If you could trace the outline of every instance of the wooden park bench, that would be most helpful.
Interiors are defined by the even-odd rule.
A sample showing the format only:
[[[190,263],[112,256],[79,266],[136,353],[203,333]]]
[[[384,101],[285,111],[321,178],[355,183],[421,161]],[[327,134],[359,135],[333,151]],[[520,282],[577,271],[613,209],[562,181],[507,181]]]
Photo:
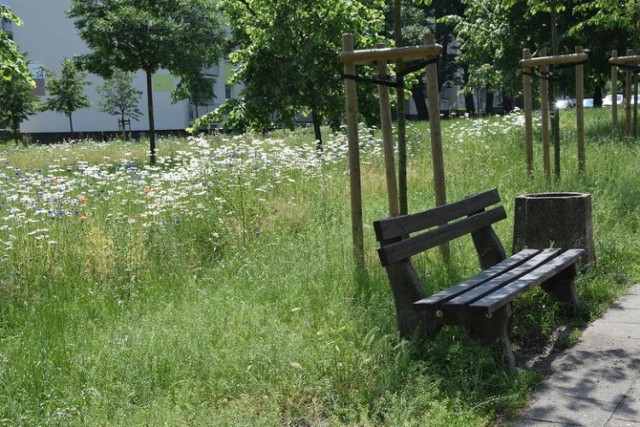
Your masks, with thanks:
[[[492,189],[466,198],[462,200],[418,213],[375,221],[374,227],[380,246],[378,252],[381,263],[386,268],[395,300],[398,324],[401,335],[408,338],[417,334],[430,338],[444,325],[459,325],[465,327],[471,337],[481,343],[496,346],[509,367],[514,368],[514,360],[507,332],[508,321],[512,315],[512,302],[516,297],[538,285],[545,291],[575,308],[578,304],[574,281],[583,249],[525,249],[508,258],[500,241],[491,225],[507,217],[503,206],[493,206],[500,202],[498,190]],[[482,270],[479,274],[432,295],[427,296],[410,259],[414,255],[468,234],[471,234],[480,262]]]

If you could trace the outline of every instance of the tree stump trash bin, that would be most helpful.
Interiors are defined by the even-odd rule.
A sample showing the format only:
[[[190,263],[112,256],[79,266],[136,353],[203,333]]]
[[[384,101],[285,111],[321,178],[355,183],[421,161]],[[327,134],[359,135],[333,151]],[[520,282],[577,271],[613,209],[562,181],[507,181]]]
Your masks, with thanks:
[[[582,260],[583,263],[594,263],[596,259],[593,240],[592,213],[591,195],[586,193],[565,192],[567,193],[542,193],[517,196],[515,202],[513,245],[513,254],[525,248],[538,249],[553,247],[565,249],[576,248],[585,249]]]

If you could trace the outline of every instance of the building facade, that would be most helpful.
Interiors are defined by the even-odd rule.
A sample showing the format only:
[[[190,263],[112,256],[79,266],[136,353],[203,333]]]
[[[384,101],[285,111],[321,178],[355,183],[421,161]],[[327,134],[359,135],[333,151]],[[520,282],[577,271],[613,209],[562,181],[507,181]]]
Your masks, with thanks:
[[[11,33],[20,50],[27,54],[33,76],[37,84],[36,93],[46,99],[43,68],[53,71],[56,75],[60,75],[62,61],[73,56],[90,52],[88,48],[79,36],[72,21],[66,15],[66,11],[70,6],[70,0],[0,0],[0,4],[7,5],[25,24],[21,26],[9,23],[2,23]],[[162,132],[181,132],[192,123],[197,114],[201,115],[214,109],[226,99],[238,95],[238,88],[227,84],[232,69],[228,61],[221,59],[220,63],[202,72],[213,86],[215,97],[204,105],[193,106],[187,100],[172,104],[171,93],[180,80],[165,71],[159,71],[153,76],[154,102],[154,114],[156,130]],[[73,113],[74,132],[79,133],[114,133],[119,131],[119,118],[99,111],[99,98],[96,87],[103,83],[103,78],[89,73],[88,80],[91,84],[84,89],[90,98],[91,107]],[[70,130],[68,120],[63,114],[49,111],[36,114],[21,124],[21,131],[32,135],[34,139],[50,137],[54,135],[63,136]],[[134,78],[134,86],[143,92],[138,107],[143,114],[138,121],[131,121],[130,128],[133,133],[137,132],[142,134],[148,130],[146,83],[144,73],[139,71]]]

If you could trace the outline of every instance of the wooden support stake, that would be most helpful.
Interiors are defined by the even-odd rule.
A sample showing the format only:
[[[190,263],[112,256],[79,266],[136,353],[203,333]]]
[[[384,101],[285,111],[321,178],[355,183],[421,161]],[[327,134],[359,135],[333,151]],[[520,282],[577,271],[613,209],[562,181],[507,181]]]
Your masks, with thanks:
[[[584,174],[586,170],[585,138],[584,119],[584,65],[580,64],[576,66],[575,74],[576,92],[577,140],[578,168],[580,174]],[[576,46],[576,54],[578,55],[584,52],[582,46]]]
[[[365,264],[364,257],[364,242],[363,219],[360,164],[358,127],[358,117],[357,100],[356,81],[349,79],[345,79],[346,103],[350,176],[351,205],[353,248],[353,252],[356,263],[358,267],[364,268]],[[343,54],[353,52],[354,48],[354,43],[352,35],[348,34],[343,34],[342,40],[343,48]],[[355,65],[352,63],[344,63],[344,75],[355,75]]]
[[[437,64],[434,63],[427,66],[427,92],[429,113],[430,131],[432,150],[434,185],[436,200],[436,206],[446,205],[445,172],[440,119],[438,78],[437,71]],[[433,43],[433,35],[428,33],[425,37],[425,44]]]
[[[380,110],[381,126],[383,141],[387,187],[389,210],[389,214],[392,218],[398,216],[400,211],[399,206],[398,188],[397,184],[393,143],[392,130],[392,123],[390,99],[389,90],[388,86],[378,85]],[[388,69],[386,61],[379,61],[377,66],[379,79],[385,79],[388,75]],[[382,48],[379,44],[377,47]]]
[[[618,122],[617,95],[617,88],[618,84],[617,67],[615,62],[614,62],[617,58],[617,50],[612,50],[611,55],[611,59],[608,61],[612,64],[611,69],[611,88],[612,104],[611,108],[612,126],[612,139],[615,139],[617,136]]]
[[[427,74],[427,96],[429,115],[431,143],[433,167],[433,176],[436,202],[436,206],[440,206],[446,204],[446,199],[445,171],[440,118],[439,93],[437,67],[437,63],[433,63],[426,66]],[[449,246],[447,244],[439,246],[444,259],[449,261]],[[424,38],[425,45],[430,45],[434,44],[434,38],[432,34],[426,34]]]
[[[532,105],[531,70],[531,66],[523,66],[524,105],[525,121],[525,141],[527,171],[530,175],[533,171],[533,144]],[[523,51],[523,63],[526,63],[527,60],[531,58],[530,50],[526,47]]]
[[[632,132],[631,95],[632,97],[632,82],[633,74],[630,70],[626,70],[625,75],[625,136],[631,136]],[[629,50],[627,52],[627,56],[631,56],[633,51]]]
[[[543,147],[543,163],[544,173],[546,177],[550,177],[551,173],[550,147],[549,126],[549,100],[548,79],[544,76],[548,76],[549,66],[545,64],[540,67],[541,78],[540,79],[541,105],[541,116],[542,121],[541,125],[542,129]],[[540,53],[542,56],[546,56],[546,52],[543,48]]]

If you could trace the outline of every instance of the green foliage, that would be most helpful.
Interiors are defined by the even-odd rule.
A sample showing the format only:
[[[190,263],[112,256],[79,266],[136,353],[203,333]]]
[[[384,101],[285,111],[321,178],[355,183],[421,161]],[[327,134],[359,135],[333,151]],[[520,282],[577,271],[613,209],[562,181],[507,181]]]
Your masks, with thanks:
[[[202,66],[214,64],[218,61],[222,39],[219,20],[213,2],[206,0],[166,0],[150,2],[141,2],[129,0],[72,0],[68,15],[73,19],[81,37],[93,51],[83,57],[90,71],[107,76],[115,69],[131,72],[141,70],[152,73],[161,69],[166,69],[179,75],[197,70]]]
[[[0,79],[0,128],[10,128],[13,132],[15,141],[18,141],[19,127],[20,123],[37,112],[39,99],[33,91],[32,81],[26,80],[17,75],[16,78],[4,79]]]
[[[46,80],[46,89],[49,95],[44,108],[66,115],[69,120],[71,134],[74,134],[72,117],[73,113],[81,109],[88,108],[90,104],[88,95],[84,91],[84,87],[90,84],[86,79],[86,72],[78,69],[75,62],[70,59],[65,59],[61,64],[61,73],[59,78],[50,70],[45,70]]]
[[[595,0],[580,2],[572,2],[561,0],[505,0],[490,2],[475,0],[463,0],[464,13],[455,12],[438,20],[440,24],[454,25],[454,32],[462,53],[457,59],[459,64],[468,69],[468,77],[465,81],[465,92],[472,92],[481,86],[495,90],[503,90],[512,96],[520,93],[522,84],[519,74],[512,72],[521,58],[522,48],[530,48],[534,55],[544,48],[548,55],[573,53],[576,46],[580,45],[591,51],[589,65],[586,70],[587,89],[602,89],[609,73],[608,57],[612,49],[617,49],[620,54],[632,46],[636,51],[640,46],[640,8],[636,1]],[[560,79],[560,93],[573,93],[573,82],[569,79]]]
[[[32,82],[26,60],[19,50],[15,43],[11,40],[5,32],[0,30],[0,76],[6,80],[19,78],[27,82]],[[22,20],[14,14],[4,5],[0,5],[0,21],[5,19],[11,21],[16,25],[23,25]]]
[[[214,81],[206,78],[199,72],[190,75],[183,76],[176,88],[172,93],[172,102],[175,103],[181,100],[187,100],[196,107],[200,105],[206,105],[206,103],[215,97],[213,85]]]
[[[136,89],[133,85],[134,74],[133,73],[116,70],[111,77],[105,80],[102,84],[97,87],[97,91],[100,96],[100,111],[113,115],[120,116],[120,120],[125,120],[126,117],[137,121],[140,115],[142,114],[138,107],[139,99],[143,92]]]
[[[147,83],[150,155],[150,162],[155,164],[155,131],[151,75],[160,69],[166,69],[178,76],[193,76],[202,68],[217,63],[221,55],[221,48],[224,38],[215,2],[208,0],[161,0],[140,2],[136,0],[72,0],[68,16],[73,19],[81,37],[93,52],[82,56],[82,62],[87,69],[97,74],[108,77],[115,69],[130,72],[142,70],[146,73]]]
[[[586,19],[576,23],[572,30],[577,32],[586,31],[592,31],[599,28],[619,32],[623,32],[627,36],[631,46],[637,51],[640,47],[640,5],[637,1],[633,0],[618,1],[614,0],[590,0],[577,5],[575,10],[586,14]]]
[[[322,122],[326,121],[334,128],[338,128],[343,107],[343,83],[341,68],[336,59],[341,51],[341,36],[345,31],[354,34],[358,46],[372,46],[377,32],[381,29],[382,19],[377,9],[382,2],[377,0],[336,2],[324,0],[310,2],[302,0],[273,1],[259,0],[222,0],[219,5],[227,17],[233,32],[236,50],[231,53],[231,59],[238,65],[233,80],[244,83],[244,116],[254,130],[262,130],[274,125],[293,128],[297,116],[311,114]]]
[[[567,8],[563,0],[528,0],[528,4],[530,8],[531,14],[544,13],[550,13],[552,12],[557,13],[565,11]]]
[[[464,16],[456,15],[451,15],[441,18],[438,22],[452,25],[458,42],[460,46],[460,54],[456,59],[459,63],[468,67],[468,78],[463,89],[469,94],[487,86],[494,91],[505,89],[512,93],[518,93],[521,83],[514,74],[513,69],[521,54],[521,46],[513,41],[524,39],[523,27],[519,26],[511,13],[512,7],[506,5],[502,2],[487,2],[475,0],[464,0],[465,7]]]
[[[223,130],[227,132],[232,132],[242,134],[249,128],[249,122],[245,114],[245,105],[243,101],[235,99],[229,99],[213,111],[195,119],[191,127],[187,128],[187,133],[196,134],[204,131],[208,131],[219,124],[221,125]]]

